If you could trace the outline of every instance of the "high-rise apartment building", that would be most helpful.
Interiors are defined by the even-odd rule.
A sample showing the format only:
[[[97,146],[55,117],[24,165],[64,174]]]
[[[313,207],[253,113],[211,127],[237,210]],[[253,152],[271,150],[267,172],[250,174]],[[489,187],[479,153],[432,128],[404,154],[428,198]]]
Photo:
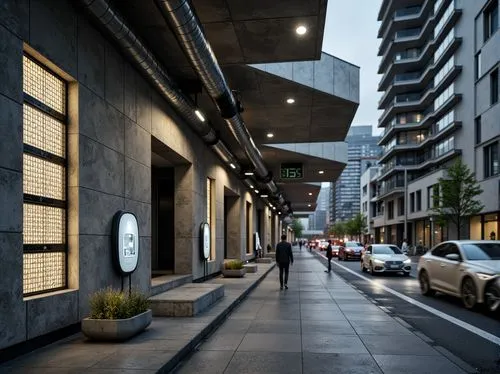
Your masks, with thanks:
[[[428,247],[448,238],[456,238],[456,227],[439,227],[432,219],[433,191],[438,190],[438,179],[446,175],[446,168],[459,156],[474,173],[484,191],[480,197],[485,207],[480,215],[469,218],[462,236],[481,240],[498,236],[500,221],[500,171],[499,158],[500,124],[499,86],[500,34],[498,30],[498,0],[420,0],[399,2],[390,0],[383,0],[379,14],[381,42],[379,52],[381,57],[379,90],[384,92],[378,107],[383,110],[378,126],[385,129],[379,143],[383,148],[380,173],[378,179],[377,216],[374,220],[376,240],[400,244],[405,234],[405,212],[408,221],[406,234],[412,244],[421,244]]]
[[[362,173],[369,167],[375,164],[380,154],[380,148],[378,144],[379,137],[372,136],[372,126],[354,126],[350,128],[346,140],[348,147],[348,162],[346,167],[336,182],[332,183],[330,195],[330,211],[329,220],[331,224],[337,221],[342,221],[350,219],[360,212],[360,178]]]

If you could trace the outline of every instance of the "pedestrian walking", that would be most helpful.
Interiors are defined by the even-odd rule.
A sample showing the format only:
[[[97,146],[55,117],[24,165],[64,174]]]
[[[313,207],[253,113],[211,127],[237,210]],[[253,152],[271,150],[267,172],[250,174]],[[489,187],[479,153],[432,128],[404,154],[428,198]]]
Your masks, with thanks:
[[[326,254],[328,261],[328,270],[325,270],[325,272],[330,273],[331,271],[331,262],[333,255],[331,242],[333,241],[329,240],[328,241],[328,245],[326,250]]]
[[[281,242],[277,244],[276,249],[276,261],[279,267],[280,290],[284,288],[288,289],[287,285],[289,273],[289,267],[291,263],[292,265],[294,260],[293,258],[292,247],[290,243],[286,241],[286,235],[281,235]],[[283,277],[283,272],[284,274],[284,280]]]
[[[299,249],[301,250],[303,245],[303,241],[301,239],[299,242]]]
[[[403,253],[406,254],[407,254],[409,248],[408,245],[406,237],[404,240],[403,238],[403,242],[401,248]]]

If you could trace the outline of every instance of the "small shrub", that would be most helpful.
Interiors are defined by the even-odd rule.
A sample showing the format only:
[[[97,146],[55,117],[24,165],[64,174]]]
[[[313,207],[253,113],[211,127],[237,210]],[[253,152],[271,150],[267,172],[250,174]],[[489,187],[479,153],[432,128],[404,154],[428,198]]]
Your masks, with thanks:
[[[242,269],[244,264],[243,263],[241,260],[231,260],[225,263],[225,269],[230,270],[237,270]]]
[[[146,296],[134,290],[130,295],[111,288],[107,288],[96,292],[90,296],[90,319],[126,319],[142,313],[148,310],[149,306],[149,302]]]

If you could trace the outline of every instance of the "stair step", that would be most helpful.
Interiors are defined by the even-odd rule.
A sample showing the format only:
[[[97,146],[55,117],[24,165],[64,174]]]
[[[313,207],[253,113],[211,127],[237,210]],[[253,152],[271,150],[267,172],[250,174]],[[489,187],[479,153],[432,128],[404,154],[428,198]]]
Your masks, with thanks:
[[[151,284],[151,295],[157,295],[180,286],[191,283],[193,278],[193,275],[163,275],[165,276],[156,277],[152,279]]]
[[[186,284],[154,296],[150,297],[151,308],[154,316],[175,317],[188,317],[197,315],[211,306],[224,296],[224,285],[220,284],[198,283]]]

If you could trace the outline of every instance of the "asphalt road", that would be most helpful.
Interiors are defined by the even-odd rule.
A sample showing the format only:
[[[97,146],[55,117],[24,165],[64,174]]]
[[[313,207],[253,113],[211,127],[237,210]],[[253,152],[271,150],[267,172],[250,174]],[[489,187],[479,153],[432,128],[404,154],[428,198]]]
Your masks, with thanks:
[[[339,266],[332,265],[333,270],[356,287],[379,305],[408,323],[416,330],[433,340],[434,344],[443,347],[476,369],[478,373],[500,374],[500,345],[490,341],[485,338],[464,328],[463,325],[467,324],[500,338],[500,315],[492,316],[482,311],[470,311],[463,308],[460,300],[439,293],[433,297],[421,296],[416,275],[417,263],[412,263],[412,271],[410,277],[406,277],[396,274],[384,274],[372,276],[368,273],[362,273],[359,261],[339,261],[335,258],[333,262],[345,267],[357,273],[353,274]],[[444,313],[444,319],[377,286],[382,285]],[[447,316],[453,317],[459,321],[462,327],[450,321]],[[355,274],[363,275],[367,280],[359,277]]]

